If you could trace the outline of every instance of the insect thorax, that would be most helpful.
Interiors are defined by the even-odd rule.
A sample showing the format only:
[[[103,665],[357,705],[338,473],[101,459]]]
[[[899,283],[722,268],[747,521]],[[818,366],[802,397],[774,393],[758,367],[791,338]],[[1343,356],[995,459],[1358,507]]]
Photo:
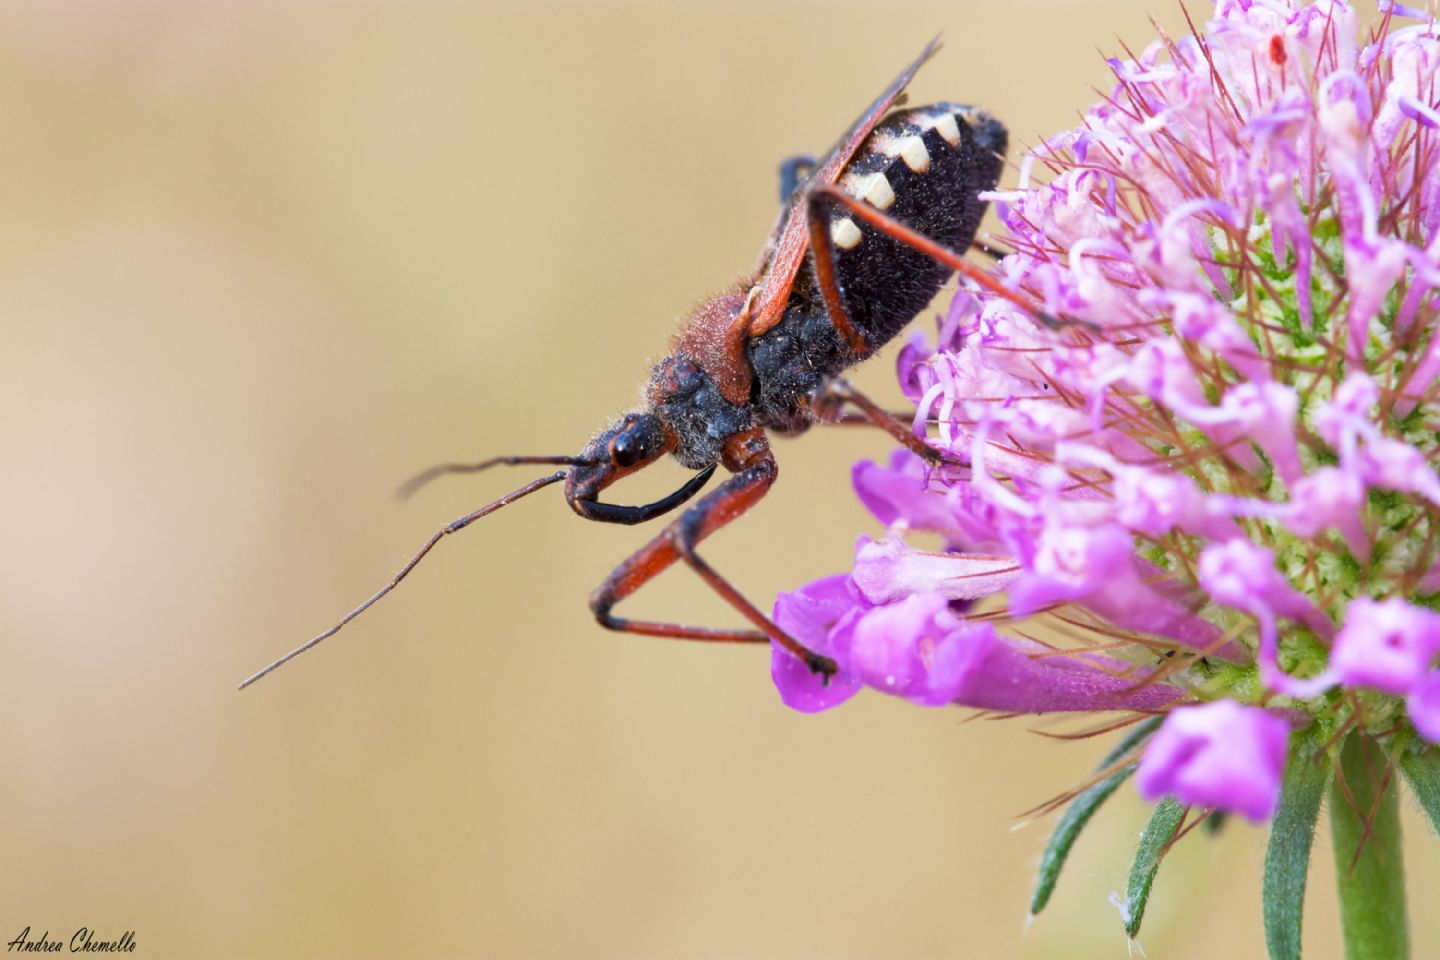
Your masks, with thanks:
[[[728,402],[714,381],[699,365],[680,352],[659,362],[652,371],[646,391],[648,405],[673,433],[677,443],[674,456],[683,465],[692,469],[699,469],[719,461],[726,438],[754,426],[754,419],[750,408]]]

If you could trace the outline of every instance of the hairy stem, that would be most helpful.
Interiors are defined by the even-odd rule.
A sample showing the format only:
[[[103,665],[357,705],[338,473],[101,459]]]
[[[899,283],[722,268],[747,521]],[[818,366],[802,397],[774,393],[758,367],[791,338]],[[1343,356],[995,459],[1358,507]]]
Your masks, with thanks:
[[[1399,779],[1380,746],[1362,734],[1352,734],[1343,745],[1340,768],[1331,790],[1330,815],[1347,960],[1404,960],[1410,956],[1398,800]]]

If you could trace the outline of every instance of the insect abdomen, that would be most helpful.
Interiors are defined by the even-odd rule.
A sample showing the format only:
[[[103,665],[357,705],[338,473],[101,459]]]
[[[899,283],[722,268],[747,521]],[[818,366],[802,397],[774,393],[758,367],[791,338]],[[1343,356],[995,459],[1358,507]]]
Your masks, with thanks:
[[[928,237],[961,253],[970,246],[987,205],[976,194],[996,187],[1008,134],[1001,123],[972,108],[947,103],[899,112],[883,120],[841,178],[840,187]],[[831,235],[837,251],[836,276],[853,322],[875,350],[888,342],[935,296],[952,271],[929,257],[852,218],[841,209],[831,216]]]
[[[995,188],[1008,138],[1003,125],[979,111],[950,103],[895,112],[879,124],[839,180],[841,188],[939,243],[961,253],[970,246],[987,205],[976,194]],[[952,272],[944,265],[844,213],[843,209],[831,215],[830,230],[836,253],[836,278],[852,321],[874,351],[888,342],[933,299]],[[846,350],[823,308],[809,268],[802,270],[781,323],[746,346],[755,378],[756,404],[762,424],[777,429],[800,429],[809,421],[805,401],[825,380],[840,373],[856,359]]]

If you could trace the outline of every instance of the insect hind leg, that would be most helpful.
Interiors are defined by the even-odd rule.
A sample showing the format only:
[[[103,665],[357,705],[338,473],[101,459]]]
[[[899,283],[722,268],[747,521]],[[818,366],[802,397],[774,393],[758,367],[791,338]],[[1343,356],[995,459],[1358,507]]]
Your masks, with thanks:
[[[811,193],[808,213],[818,286],[832,315],[839,305],[837,324],[843,336],[850,324],[834,274],[834,254],[827,215],[832,204],[843,206],[853,216],[875,229],[944,265],[989,291],[1011,302],[1050,330],[1078,326],[1094,327],[1086,321],[1062,320],[1046,312],[1040,304],[1021,292],[1011,289],[980,268],[964,259],[963,255],[935,241],[838,188],[826,185]]]

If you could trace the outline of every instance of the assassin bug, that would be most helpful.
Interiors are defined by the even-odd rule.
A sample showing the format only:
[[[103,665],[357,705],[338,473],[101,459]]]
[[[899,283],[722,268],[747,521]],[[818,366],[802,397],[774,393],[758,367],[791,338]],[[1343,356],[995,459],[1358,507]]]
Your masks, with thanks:
[[[932,299],[953,271],[960,272],[1046,321],[1045,315],[964,259],[987,205],[978,195],[996,187],[1008,137],[1003,124],[974,108],[946,103],[895,111],[916,71],[938,50],[938,38],[898,75],[823,159],[790,161],[781,167],[782,209],[752,279],[697,306],[676,336],[673,353],[653,367],[643,409],[626,415],[592,440],[577,456],[516,456],[437,467],[418,476],[402,492],[444,473],[477,471],[496,465],[540,464],[564,466],[439,529],[387,584],[332,627],[243,681],[242,689],[335,633],[397,586],[442,538],[543,487],[563,481],[570,508],[590,520],[634,525],[667,514],[693,498],[722,464],[731,475],[610,574],[589,599],[598,623],[611,630],[700,641],[736,643],[776,641],[822,676],[834,674],[837,665],[782,632],[695,551],[697,544],[759,502],[778,476],[766,433],[798,434],[817,421],[840,421],[846,404],[859,410],[850,419],[873,422],[934,463],[942,458],[911,430],[837,377],[887,343]],[[618,617],[611,610],[676,561],[684,562],[753,625],[753,629],[710,628]],[[668,454],[697,473],[672,494],[652,503],[632,507],[600,501],[601,491]]]

